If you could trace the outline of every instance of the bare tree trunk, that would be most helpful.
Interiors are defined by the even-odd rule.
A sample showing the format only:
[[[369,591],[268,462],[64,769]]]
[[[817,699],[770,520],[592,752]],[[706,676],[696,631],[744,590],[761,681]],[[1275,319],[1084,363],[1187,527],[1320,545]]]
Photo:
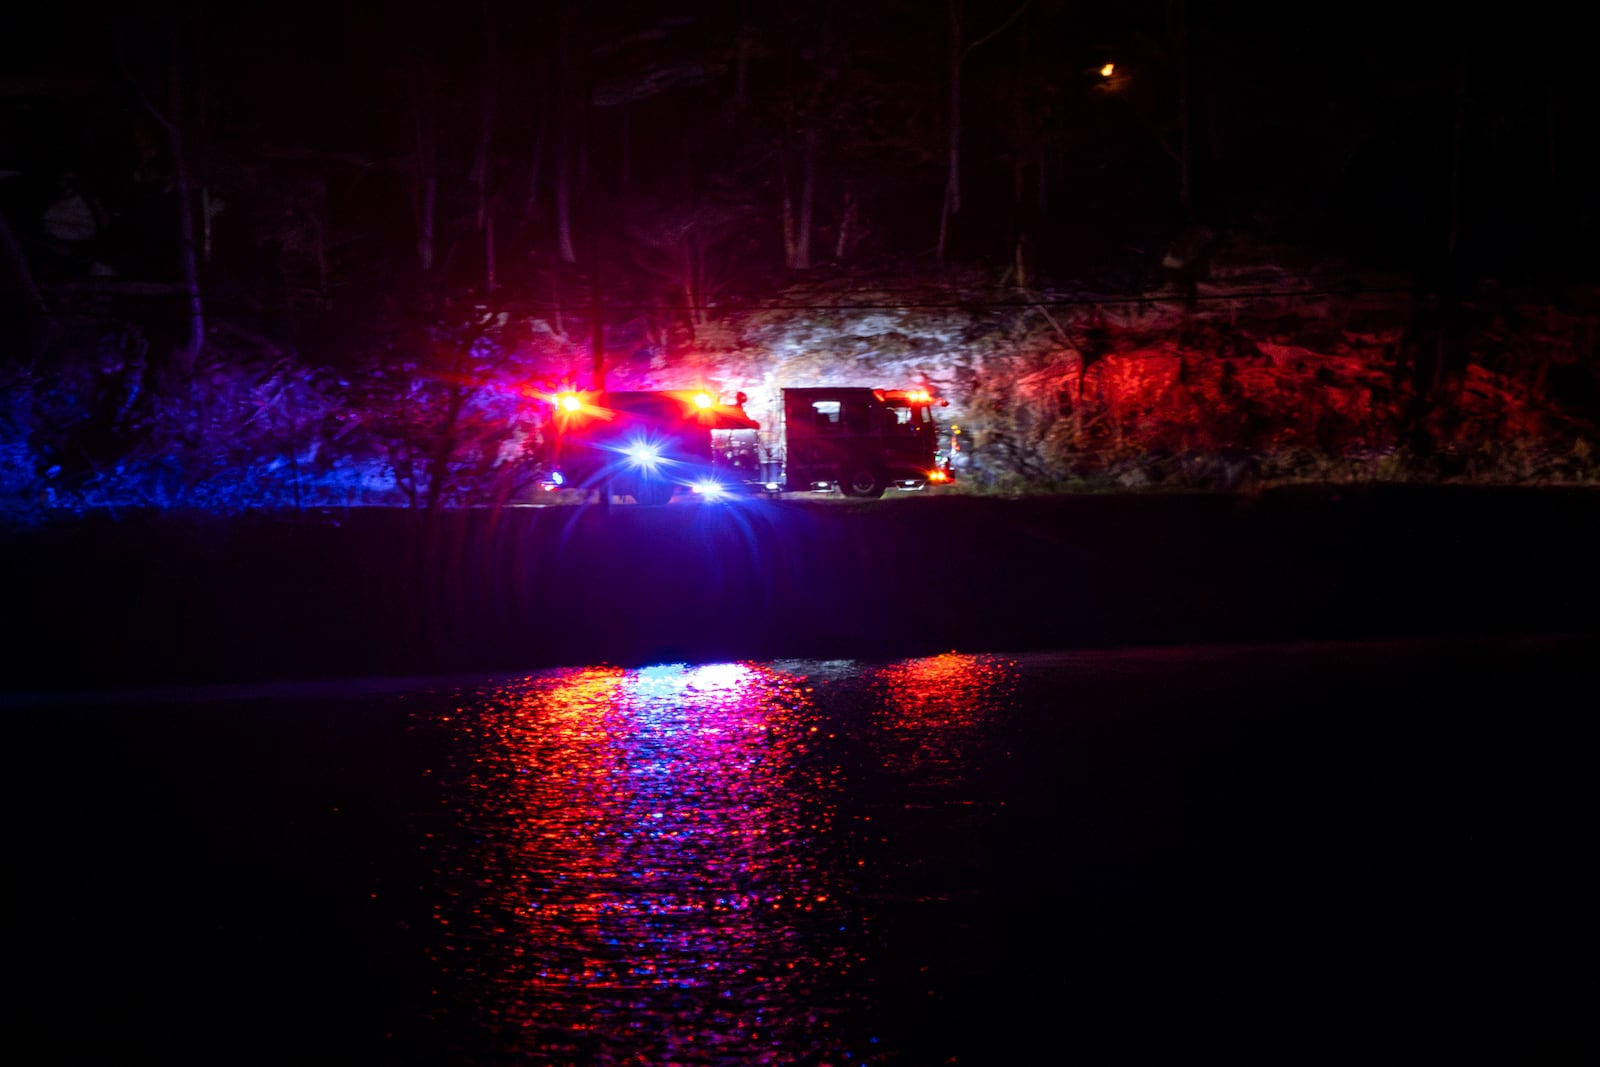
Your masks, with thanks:
[[[522,221],[525,226],[531,222],[536,209],[539,189],[539,183],[548,117],[548,105],[541,101],[529,168],[522,210]]]
[[[1168,28],[1170,44],[1176,56],[1178,85],[1179,156],[1180,178],[1179,201],[1184,223],[1191,224],[1194,220],[1192,193],[1192,139],[1187,42],[1184,0],[1168,0]]]
[[[567,340],[567,336],[564,326],[561,297],[559,272],[552,269],[551,274],[552,300],[552,327],[554,335],[564,344]]]
[[[685,318],[689,327],[690,341],[692,346],[695,335],[696,318],[699,299],[695,266],[695,252],[692,229],[677,243],[678,275],[677,282],[684,300]]]
[[[1464,58],[1458,57],[1456,81],[1453,98],[1453,116],[1451,134],[1449,187],[1448,192],[1448,215],[1447,253],[1453,258],[1458,248],[1461,225],[1461,180],[1466,90],[1466,68]]]
[[[186,371],[192,369],[204,344],[205,322],[198,276],[193,210],[180,121],[180,85],[178,69],[175,63],[169,70],[170,117],[161,111],[141,92],[141,102],[145,109],[167,132],[174,165],[174,183],[177,202],[181,268],[183,276],[183,289],[187,300],[189,325],[184,345],[178,352],[179,370]]]
[[[690,230],[678,246],[679,268],[679,285],[685,301],[685,320],[687,327],[687,338],[688,352],[698,359],[696,344],[699,325],[703,322],[701,307],[703,297],[699,258],[699,251],[694,232]]]
[[[572,106],[570,87],[571,65],[568,55],[571,45],[567,22],[564,15],[558,42],[560,53],[557,64],[559,83],[557,95],[557,149],[555,202],[558,249],[561,260],[569,264],[576,264],[577,258],[573,244],[571,208],[572,192],[571,158],[573,149],[571,114]]]
[[[491,203],[490,209],[486,212],[484,228],[485,270],[485,282],[486,292],[493,292],[497,287],[497,267],[494,216]]]
[[[782,224],[786,267],[793,270],[798,264],[798,237],[795,208],[793,200],[791,180],[786,152],[779,151],[779,163],[781,174],[782,202]]]
[[[571,186],[571,151],[573,147],[573,124],[566,105],[566,94],[562,93],[562,101],[558,102],[555,122],[558,132],[555,141],[555,243],[563,262],[578,262],[578,254],[573,249],[573,190]]]
[[[801,196],[798,224],[799,231],[796,243],[795,269],[805,270],[810,269],[815,200],[816,171],[820,140],[819,130],[814,119],[806,129],[803,145],[803,166]]]
[[[194,224],[194,207],[191,196],[182,133],[178,118],[179,88],[177,68],[173,66],[171,76],[174,116],[169,128],[175,171],[175,184],[179,213],[179,227],[183,278],[189,313],[189,331],[182,354],[185,369],[193,367],[204,345],[205,319],[197,269]]]
[[[736,43],[734,108],[741,112],[747,110],[749,106],[748,77],[749,58],[751,50],[751,31],[744,5],[741,5]]]
[[[814,123],[808,125],[802,137],[801,170],[799,199],[796,203],[787,154],[781,151],[779,156],[782,184],[782,220],[786,267],[792,270],[805,270],[811,267],[811,248],[814,217],[816,170],[820,139],[820,134]]]
[[[491,190],[493,163],[493,138],[498,72],[498,39],[493,0],[483,0],[483,24],[484,36],[482,82],[480,88],[480,129],[472,174],[476,195],[476,223],[483,238],[485,292],[491,292],[495,287],[495,258]]]
[[[201,251],[202,262],[209,267],[213,257],[213,219],[215,214],[209,184],[202,181],[200,192],[200,208],[202,228]]]
[[[946,0],[948,40],[947,61],[947,179],[942,202],[936,256],[938,263],[944,263],[948,240],[951,217],[960,211],[960,147],[961,129],[960,118],[962,58],[960,0]]]
[[[696,236],[692,240],[694,283],[696,296],[695,309],[695,321],[700,327],[710,322],[710,311],[707,305],[709,284],[707,251]]]
[[[204,265],[211,266],[213,250],[213,218],[212,201],[206,155],[207,118],[209,97],[206,76],[207,71],[203,5],[194,5],[191,16],[195,49],[196,97],[193,117],[196,134],[201,143],[196,167],[199,187],[201,231],[201,257]]]
[[[575,264],[577,259],[572,240],[570,179],[569,168],[570,131],[564,116],[560,121],[562,128],[558,144],[558,151],[555,198],[558,249],[561,260],[569,264]]]
[[[423,65],[413,79],[413,177],[412,202],[418,264],[421,271],[430,273],[435,263],[435,215],[438,181],[437,164],[436,105],[435,89],[428,63]]]
[[[947,62],[947,133],[948,143],[947,180],[942,203],[936,256],[939,263],[943,263],[948,242],[951,219],[960,212],[962,203],[960,179],[960,164],[962,72],[965,61],[975,49],[993,39],[1010,27],[1026,10],[1032,0],[1025,0],[1002,22],[992,30],[967,45],[962,45],[960,0],[946,0],[948,39]]]
[[[846,191],[844,195],[844,203],[838,227],[834,256],[836,260],[844,260],[851,252],[856,234],[859,212],[858,204],[853,194]]]

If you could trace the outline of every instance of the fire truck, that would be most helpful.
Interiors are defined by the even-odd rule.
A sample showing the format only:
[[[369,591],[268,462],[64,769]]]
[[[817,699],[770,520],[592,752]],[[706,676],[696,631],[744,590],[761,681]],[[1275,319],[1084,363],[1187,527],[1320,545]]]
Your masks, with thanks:
[[[826,490],[835,487],[847,496],[880,497],[888,487],[911,490],[952,480],[948,458],[939,447],[938,432],[931,409],[948,403],[934,398],[927,390],[890,390],[853,387],[783,389],[781,439],[781,479],[776,479],[786,491]]]
[[[591,393],[563,392],[553,397],[553,427],[547,486],[596,490],[609,495],[631,496],[638,504],[665,505],[681,487],[712,498],[731,491],[743,478],[727,459],[719,463],[713,449],[712,432],[757,431],[760,425],[743,412],[744,395],[740,393],[733,404],[724,404],[708,390],[679,391],[624,391]]]
[[[664,505],[681,489],[711,500],[731,493],[837,491],[849,496],[879,497],[889,488],[911,490],[952,481],[948,459],[940,449],[932,407],[945,404],[925,390],[889,390],[855,387],[782,389],[781,420],[775,431],[762,435],[760,424],[745,413],[743,392],[727,404],[708,390],[560,393],[551,398],[554,411],[548,485],[633,497],[639,504]]]

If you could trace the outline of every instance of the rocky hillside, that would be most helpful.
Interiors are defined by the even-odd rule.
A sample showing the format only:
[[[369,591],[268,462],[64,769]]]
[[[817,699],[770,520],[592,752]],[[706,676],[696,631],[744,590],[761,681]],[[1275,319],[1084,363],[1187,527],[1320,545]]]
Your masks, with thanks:
[[[1192,288],[1164,285],[1133,299],[1083,291],[1027,291],[965,287],[818,286],[789,292],[781,307],[732,316],[703,339],[702,361],[618,368],[635,382],[677,386],[696,374],[748,393],[753,416],[775,422],[778,389],[799,384],[930,386],[950,402],[943,415],[961,430],[957,463],[977,485],[1022,488],[1080,483],[1234,485],[1262,479],[1567,481],[1593,479],[1597,405],[1597,291],[1528,294],[1484,283],[1455,303],[1413,293],[1397,278],[1289,272],[1275,267],[1220,264]]]

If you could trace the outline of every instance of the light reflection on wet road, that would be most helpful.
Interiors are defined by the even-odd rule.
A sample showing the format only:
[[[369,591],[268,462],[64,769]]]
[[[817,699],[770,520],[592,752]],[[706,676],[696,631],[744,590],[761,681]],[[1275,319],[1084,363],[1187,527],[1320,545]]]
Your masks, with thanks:
[[[7,933],[14,973],[28,977],[12,1006],[16,1040],[70,1061],[263,1062],[646,1064],[1034,1062],[1154,1051],[1336,1049],[1571,1051],[1564,1023],[1577,994],[1539,960],[1571,939],[1594,888],[1578,849],[1595,799],[1567,692],[1589,675],[1593,639],[1131,650],[1014,657],[953,654],[887,663],[803,661],[562,670],[511,679],[183,693],[9,704],[2,720],[18,754],[3,782],[12,860]]]

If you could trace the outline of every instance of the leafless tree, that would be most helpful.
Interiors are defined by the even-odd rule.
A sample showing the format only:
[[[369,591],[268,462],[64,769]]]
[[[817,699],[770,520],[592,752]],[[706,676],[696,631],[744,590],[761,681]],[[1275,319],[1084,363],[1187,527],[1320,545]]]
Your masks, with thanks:
[[[192,370],[205,343],[205,317],[198,272],[194,215],[181,120],[182,111],[181,80],[178,66],[175,60],[168,68],[169,107],[165,112],[158,107],[130,76],[129,80],[144,110],[166,133],[173,164],[174,186],[177,204],[180,263],[188,314],[188,328],[184,344],[177,353],[180,372]]]
[[[484,292],[492,292],[497,286],[493,178],[493,151],[497,96],[500,75],[498,23],[495,10],[495,0],[482,0],[482,52],[479,93],[479,131],[470,179],[474,187],[476,207],[476,225],[482,241],[484,265]]]
[[[1002,22],[987,33],[963,45],[962,0],[946,0],[947,35],[947,109],[946,124],[947,146],[947,177],[945,191],[942,201],[936,256],[940,264],[944,262],[951,221],[961,211],[960,151],[962,132],[961,106],[962,102],[962,77],[964,65],[974,50],[987,43],[1012,26],[1026,10],[1032,0],[1026,0]]]

